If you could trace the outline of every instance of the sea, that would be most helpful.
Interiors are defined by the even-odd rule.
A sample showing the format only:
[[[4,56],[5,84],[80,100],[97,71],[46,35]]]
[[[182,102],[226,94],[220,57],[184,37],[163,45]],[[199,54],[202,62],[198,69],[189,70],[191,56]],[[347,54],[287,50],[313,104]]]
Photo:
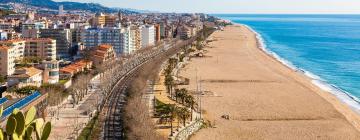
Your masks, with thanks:
[[[257,36],[261,43],[261,47],[267,52],[285,65],[304,74],[313,79],[312,83],[320,87],[320,88],[333,94],[343,102],[347,104],[360,114],[360,15],[273,15],[231,14],[217,14],[213,16],[232,21],[234,23],[246,25],[257,33]]]

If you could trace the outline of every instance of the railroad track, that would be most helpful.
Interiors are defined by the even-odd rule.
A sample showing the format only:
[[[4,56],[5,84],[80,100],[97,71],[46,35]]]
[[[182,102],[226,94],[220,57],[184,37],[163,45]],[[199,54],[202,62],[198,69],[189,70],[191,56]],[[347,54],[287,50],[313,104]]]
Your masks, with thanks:
[[[169,57],[177,52],[182,48],[178,46],[183,46],[190,42],[194,41],[192,39],[188,42],[183,42],[177,45],[176,42],[172,42],[168,47],[164,46],[161,50],[152,55],[147,58],[142,62],[129,71],[117,82],[109,96],[106,101],[103,109],[101,114],[104,115],[105,119],[102,138],[105,140],[119,140],[124,138],[124,134],[123,127],[121,123],[122,122],[121,118],[123,105],[125,104],[125,100],[126,96],[125,94],[129,85],[134,79],[136,75],[142,68],[145,64],[155,60],[155,58],[163,59]]]

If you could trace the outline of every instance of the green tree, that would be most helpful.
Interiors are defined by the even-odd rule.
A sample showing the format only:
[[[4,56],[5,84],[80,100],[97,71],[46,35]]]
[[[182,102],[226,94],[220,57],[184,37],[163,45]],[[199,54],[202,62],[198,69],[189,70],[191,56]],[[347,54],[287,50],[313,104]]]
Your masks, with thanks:
[[[173,122],[176,117],[177,119],[177,115],[179,114],[177,109],[179,108],[174,104],[164,104],[159,107],[157,107],[157,113],[158,113],[160,118],[162,119],[166,119],[170,124],[171,129],[171,133],[170,136],[172,136],[173,132]]]
[[[178,119],[183,122],[184,128],[186,125],[186,120],[189,119],[190,115],[191,117],[191,112],[185,107],[178,107],[176,111]]]
[[[167,88],[167,92],[170,94],[171,98],[173,97],[172,92],[172,88],[174,84],[174,80],[172,76],[170,75],[165,75],[165,79],[164,83]]]
[[[196,104],[197,105],[195,100],[193,96],[191,95],[187,95],[185,98],[185,106],[190,108],[191,109],[191,113],[190,120],[194,119],[193,118],[193,113],[192,113],[195,108]]]
[[[0,75],[0,84],[2,84],[6,82],[6,80],[4,76]]]
[[[39,90],[39,88],[35,86],[26,86],[19,88],[15,89],[16,94],[20,95],[21,96],[26,96],[32,94],[34,92]]]

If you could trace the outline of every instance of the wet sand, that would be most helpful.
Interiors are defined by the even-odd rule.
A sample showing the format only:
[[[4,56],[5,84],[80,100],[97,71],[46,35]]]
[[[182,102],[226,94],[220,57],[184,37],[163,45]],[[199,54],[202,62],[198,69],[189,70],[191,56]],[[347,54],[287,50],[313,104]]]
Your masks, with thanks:
[[[190,79],[190,85],[186,87],[190,90],[196,90],[196,70],[199,79],[201,78],[202,88],[206,93],[202,98],[202,107],[205,119],[210,121],[216,127],[202,129],[190,138],[196,140],[210,140],[214,139],[219,140],[251,139],[255,140],[264,139],[282,140],[295,139],[303,140],[314,139],[325,139],[344,140],[351,139],[356,140],[360,139],[360,134],[358,130],[360,122],[360,117],[348,107],[329,93],[323,91],[311,83],[311,79],[283,65],[257,47],[257,42],[255,34],[245,27],[239,25],[227,26],[224,31],[217,31],[208,38],[213,41],[209,43],[210,48],[206,48],[208,51],[203,58],[192,58],[190,62],[179,74]],[[229,115],[230,119],[228,120],[220,118],[223,115]]]

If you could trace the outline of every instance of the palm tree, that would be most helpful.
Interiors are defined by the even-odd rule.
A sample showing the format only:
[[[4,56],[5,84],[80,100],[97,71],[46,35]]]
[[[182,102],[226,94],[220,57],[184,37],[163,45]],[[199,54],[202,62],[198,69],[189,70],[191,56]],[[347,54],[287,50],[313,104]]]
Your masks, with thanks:
[[[191,121],[193,117],[193,111],[195,108],[196,102],[193,96],[191,95],[187,95],[185,98],[185,104],[187,108],[188,106],[191,110],[191,114],[190,119]]]
[[[165,75],[165,79],[164,84],[166,85],[168,93],[170,94],[170,95],[172,99],[172,87],[174,84],[174,80],[172,76],[170,75]]]
[[[179,61],[175,58],[169,58],[169,62],[168,60],[169,65],[172,69],[175,68],[176,64],[177,66],[177,61]]]
[[[186,121],[190,116],[191,114],[189,110],[185,107],[179,107],[177,110],[177,114],[179,115],[177,115],[180,120],[179,121],[181,120],[183,123],[183,124],[185,128],[186,122]]]
[[[175,89],[175,96],[174,94],[176,102],[178,102],[178,98],[180,98],[182,96],[180,95],[181,93],[179,89]]]
[[[187,89],[183,88],[181,90],[180,88],[181,98],[182,104],[186,103],[185,102],[185,98],[188,94],[188,93]]]
[[[161,121],[162,119],[166,119],[170,122],[171,132],[170,136],[172,136],[173,132],[173,122],[175,118],[177,118],[178,113],[177,112],[178,109],[177,108],[175,104],[166,104],[162,105],[162,106],[158,108],[157,112],[159,113]]]

